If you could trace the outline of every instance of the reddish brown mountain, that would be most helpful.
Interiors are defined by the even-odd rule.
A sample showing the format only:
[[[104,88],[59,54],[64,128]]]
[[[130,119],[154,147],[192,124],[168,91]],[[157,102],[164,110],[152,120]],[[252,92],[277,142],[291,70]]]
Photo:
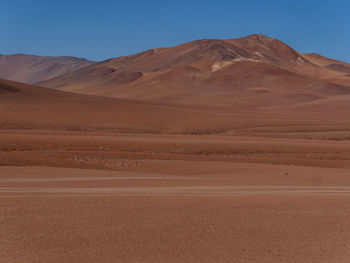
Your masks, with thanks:
[[[330,96],[350,94],[349,64],[324,58],[319,56],[300,53],[277,39],[272,39],[264,35],[258,34],[239,39],[219,40],[200,40],[168,48],[153,49],[134,55],[111,59],[38,84],[43,86],[81,93],[166,103],[179,103],[237,107],[247,106],[252,107],[287,105],[328,98]]]
[[[94,64],[96,62],[89,61],[85,59],[78,58],[72,57],[50,57],[29,55],[18,54],[14,55],[0,55],[0,78],[12,80],[30,84],[52,78],[75,71],[87,66]]]

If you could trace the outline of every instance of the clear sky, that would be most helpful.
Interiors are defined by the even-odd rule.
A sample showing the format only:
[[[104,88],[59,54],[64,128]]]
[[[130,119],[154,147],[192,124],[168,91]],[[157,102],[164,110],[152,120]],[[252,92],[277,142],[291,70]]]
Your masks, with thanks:
[[[131,54],[151,48],[171,46],[185,42],[203,38],[235,38],[255,33],[262,33],[281,40],[302,52],[315,52],[330,57],[350,62],[350,0],[253,0],[229,1],[219,0],[205,1],[180,0],[162,1],[154,0],[142,1],[124,0],[120,1],[98,0],[91,1],[87,0],[0,0],[0,54],[24,53],[51,56],[62,55],[83,57],[94,60],[101,60],[114,57]]]

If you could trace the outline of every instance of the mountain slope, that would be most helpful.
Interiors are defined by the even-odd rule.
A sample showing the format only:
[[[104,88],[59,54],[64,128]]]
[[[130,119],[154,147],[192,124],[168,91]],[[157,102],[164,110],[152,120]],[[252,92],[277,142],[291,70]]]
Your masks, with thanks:
[[[338,78],[345,75],[348,64],[339,62],[342,66],[331,66],[338,63],[320,63],[320,59],[308,54],[303,54],[278,40],[259,34],[237,39],[219,40],[199,40],[168,48],[153,49],[134,55],[112,59],[95,64],[77,71],[42,82],[37,85],[86,94],[91,94],[111,97],[124,98],[166,103],[197,104],[236,107],[243,105],[256,108],[265,106],[291,104],[322,99],[330,96],[350,93],[350,82],[340,82],[334,81],[334,77]]]
[[[173,126],[181,128],[182,123],[186,126],[187,122],[191,123],[192,118],[199,118],[204,115],[193,111],[165,105],[128,100],[92,96],[77,94],[51,89],[0,79],[0,129],[12,128],[16,129],[21,128],[29,129],[33,128],[52,129],[85,130],[106,130],[140,132],[157,132],[165,129],[169,126]]]
[[[0,55],[0,78],[31,84],[56,77],[65,74],[75,71],[95,63],[91,61],[84,59],[72,57],[50,57],[29,55],[17,54],[15,55]]]

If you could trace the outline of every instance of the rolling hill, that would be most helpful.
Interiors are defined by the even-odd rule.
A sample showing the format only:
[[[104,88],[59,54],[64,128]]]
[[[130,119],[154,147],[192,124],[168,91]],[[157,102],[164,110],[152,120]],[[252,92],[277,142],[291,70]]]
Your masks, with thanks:
[[[0,80],[0,129],[50,129],[86,131],[101,130],[107,131],[134,132],[158,132],[167,128],[173,125],[181,127],[194,118],[199,118],[203,115],[194,111],[158,104],[128,100],[84,95],[61,91],[5,80]]]

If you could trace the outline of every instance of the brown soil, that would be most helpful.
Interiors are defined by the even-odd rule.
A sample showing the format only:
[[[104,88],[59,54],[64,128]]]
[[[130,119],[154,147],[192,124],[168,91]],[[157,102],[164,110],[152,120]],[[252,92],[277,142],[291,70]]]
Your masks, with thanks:
[[[0,167],[0,229],[1,235],[0,250],[1,262],[194,262],[347,262],[349,257],[349,230],[350,212],[348,204],[350,195],[349,169],[314,168],[260,164],[184,161],[154,161],[135,168],[135,172],[28,167]]]

